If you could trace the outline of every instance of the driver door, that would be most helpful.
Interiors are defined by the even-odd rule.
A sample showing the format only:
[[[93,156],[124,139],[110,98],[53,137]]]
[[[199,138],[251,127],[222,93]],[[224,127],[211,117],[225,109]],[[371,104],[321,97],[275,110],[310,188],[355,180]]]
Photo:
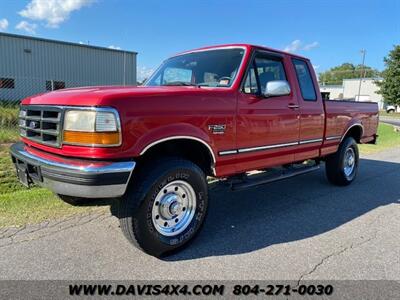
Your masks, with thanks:
[[[285,71],[289,62],[284,56],[273,53],[257,51],[254,55],[248,69],[242,89],[238,97],[237,126],[237,138],[238,160],[236,168],[238,172],[253,169],[259,169],[293,162],[295,153],[298,148],[299,134],[299,106],[293,85],[294,79],[289,77],[289,73]],[[263,96],[265,92],[267,82],[275,80],[286,80],[289,84],[291,88],[290,94],[282,96],[270,97]]]

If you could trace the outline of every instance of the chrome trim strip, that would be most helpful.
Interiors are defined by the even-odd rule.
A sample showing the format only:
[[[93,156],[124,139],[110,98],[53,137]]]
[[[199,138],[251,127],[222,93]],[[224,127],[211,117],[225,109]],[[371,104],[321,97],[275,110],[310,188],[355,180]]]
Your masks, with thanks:
[[[225,155],[236,154],[239,152],[236,150],[228,150],[224,151],[220,151],[219,154],[220,156]]]
[[[201,139],[196,137],[190,136],[170,136],[172,137],[162,138],[164,139],[157,140],[147,145],[140,153],[140,155],[142,155],[149,149],[157,144],[162,143],[162,142],[177,139],[188,139],[197,141],[201,143],[207,147],[212,157],[213,163],[213,164],[211,167],[211,168],[215,176],[216,174],[215,166],[216,162],[216,159],[213,151],[211,147],[208,143]]]
[[[291,146],[301,145],[311,143],[321,142],[323,141],[322,137],[317,139],[303,140],[299,142],[295,142],[279,144],[261,146],[248,148],[243,148],[235,150],[231,150],[221,151],[219,153],[220,156],[233,154],[237,154],[255,151],[271,149],[288,147]]]
[[[36,184],[48,188],[58,194],[87,198],[102,198],[119,197],[124,194],[130,181],[134,169],[136,164],[134,161],[114,162],[100,162],[76,159],[82,164],[73,165],[66,160],[65,163],[53,161],[48,159],[41,158],[26,151],[22,143],[18,143],[13,145],[12,144],[10,151],[12,156],[19,160],[45,168],[56,170],[64,169],[65,170],[94,175],[101,174],[128,172],[130,173],[127,182],[120,184],[88,185],[84,185],[59,181],[47,177],[43,175],[43,181],[38,181],[34,178],[32,178]],[[99,163],[107,163],[104,165],[99,165]]]
[[[19,158],[27,158],[47,167],[52,167],[78,171],[85,172],[93,174],[100,173],[111,173],[130,172],[134,169],[136,164],[134,161],[114,162],[108,162],[108,164],[101,166],[95,164],[100,162],[96,161],[89,161],[79,160],[83,163],[80,165],[74,165],[70,164],[66,161],[65,163],[58,162],[42,158],[32,154],[23,149],[19,149],[16,147],[11,148],[12,154]]]
[[[305,144],[312,143],[321,142],[324,140],[321,138],[317,139],[303,140],[299,142],[300,145]]]
[[[361,135],[360,140],[363,136],[364,132],[364,128],[362,124],[360,123],[356,123],[352,125],[351,125],[342,136],[340,142],[342,142],[344,138],[347,134],[350,129],[356,126],[360,126],[361,128]]]
[[[337,140],[341,139],[342,136],[329,136],[331,137],[327,137],[324,139],[328,141],[333,140]]]
[[[293,142],[289,143],[280,144],[261,146],[257,147],[247,148],[238,149],[238,152],[241,153],[256,151],[268,149],[272,149],[277,148],[286,147],[298,145],[298,142]]]

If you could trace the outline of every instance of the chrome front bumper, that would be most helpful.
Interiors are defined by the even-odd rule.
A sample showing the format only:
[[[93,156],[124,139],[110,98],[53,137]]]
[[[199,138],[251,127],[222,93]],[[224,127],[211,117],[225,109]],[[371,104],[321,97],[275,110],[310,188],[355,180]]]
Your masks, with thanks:
[[[17,143],[11,146],[10,151],[11,156],[21,182],[28,186],[34,183],[47,188],[58,194],[86,198],[110,198],[122,196],[126,190],[132,173],[135,167],[135,161],[124,161],[120,162],[112,161],[97,161],[93,160],[65,158],[44,153],[41,156],[39,151],[32,151],[22,143]]]

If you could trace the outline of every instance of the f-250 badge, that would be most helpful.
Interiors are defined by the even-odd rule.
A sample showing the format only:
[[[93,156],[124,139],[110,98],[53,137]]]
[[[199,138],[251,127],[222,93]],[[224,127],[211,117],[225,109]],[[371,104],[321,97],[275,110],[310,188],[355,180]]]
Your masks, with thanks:
[[[217,124],[213,125],[209,125],[208,128],[213,134],[223,134],[225,133],[226,125],[224,124]]]

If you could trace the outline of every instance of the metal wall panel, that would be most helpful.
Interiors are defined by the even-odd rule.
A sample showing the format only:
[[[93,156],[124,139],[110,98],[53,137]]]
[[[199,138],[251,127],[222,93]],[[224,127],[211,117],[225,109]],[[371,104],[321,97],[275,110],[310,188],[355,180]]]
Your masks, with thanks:
[[[0,88],[0,99],[11,100],[19,100],[33,94],[46,92],[46,80],[64,81],[66,87],[71,87],[101,85],[136,85],[136,52],[122,51],[99,47],[64,42],[0,33],[0,78],[13,78],[15,82],[15,89]]]

